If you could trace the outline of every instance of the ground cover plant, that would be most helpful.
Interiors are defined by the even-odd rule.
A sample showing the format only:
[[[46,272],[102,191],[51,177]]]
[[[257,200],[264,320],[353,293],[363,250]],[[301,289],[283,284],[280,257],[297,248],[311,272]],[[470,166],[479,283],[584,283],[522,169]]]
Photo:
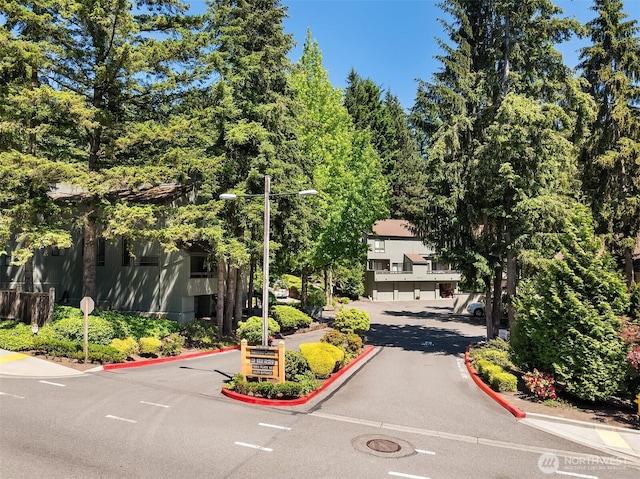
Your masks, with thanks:
[[[112,311],[95,310],[88,318],[88,361],[102,363],[120,362],[137,357],[175,356],[181,354],[184,347],[195,349],[215,349],[235,342],[228,338],[221,340],[216,327],[213,323],[200,320],[195,320],[182,325],[176,321],[160,318],[151,318]],[[49,357],[58,358],[64,357],[80,361],[84,361],[84,316],[80,309],[68,306],[56,305],[52,321],[38,329],[37,335],[33,333],[30,325],[14,321],[0,321],[0,348],[15,351],[29,351]]]

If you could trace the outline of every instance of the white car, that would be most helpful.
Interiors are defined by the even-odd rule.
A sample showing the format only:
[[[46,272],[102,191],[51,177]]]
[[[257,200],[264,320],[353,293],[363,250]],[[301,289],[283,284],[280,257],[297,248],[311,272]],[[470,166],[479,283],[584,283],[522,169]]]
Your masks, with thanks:
[[[467,307],[467,312],[475,316],[479,317],[484,315],[484,304],[481,302],[472,302],[474,303],[470,303]]]

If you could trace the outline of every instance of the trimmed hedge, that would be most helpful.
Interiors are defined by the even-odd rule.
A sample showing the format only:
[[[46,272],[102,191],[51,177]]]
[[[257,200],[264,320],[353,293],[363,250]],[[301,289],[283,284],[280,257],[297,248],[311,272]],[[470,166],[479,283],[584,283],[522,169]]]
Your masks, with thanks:
[[[139,339],[139,345],[140,349],[139,350],[141,355],[153,355],[157,356],[160,352],[162,345],[162,341],[159,339],[151,337],[144,337]]]
[[[312,318],[305,313],[294,307],[285,305],[276,305],[271,308],[271,313],[274,319],[280,326],[282,331],[295,330],[308,327],[312,323]]]
[[[370,329],[370,316],[366,311],[355,308],[348,308],[336,313],[333,328],[347,334],[351,333],[361,335]]]
[[[310,368],[317,379],[324,379],[329,377],[343,362],[345,358],[345,354],[343,350],[328,343],[317,342],[319,343],[305,343],[300,345],[300,350],[308,362]]]
[[[236,334],[239,339],[246,339],[249,345],[261,344],[262,340],[263,318],[256,316],[252,316],[246,320],[239,322]],[[280,331],[280,326],[273,318],[269,317],[268,320],[268,335],[272,336]]]

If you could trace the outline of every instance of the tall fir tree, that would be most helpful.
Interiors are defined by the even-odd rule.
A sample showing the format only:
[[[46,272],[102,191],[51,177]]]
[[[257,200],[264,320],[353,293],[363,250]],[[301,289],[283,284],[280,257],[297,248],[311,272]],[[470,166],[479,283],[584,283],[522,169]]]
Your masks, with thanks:
[[[640,30],[637,19],[631,19],[623,10],[624,6],[622,0],[596,0],[591,8],[598,16],[586,24],[593,45],[583,48],[580,56],[581,62],[579,66],[587,83],[587,90],[595,99],[598,109],[597,116],[592,126],[592,135],[582,151],[581,158],[583,186],[591,205],[599,233],[608,234],[613,246],[613,250],[623,258],[627,282],[630,286],[634,281],[632,253],[640,236]]]
[[[557,18],[561,11],[548,0],[534,0],[515,6],[511,0],[495,1],[450,0],[442,3],[442,8],[454,20],[444,24],[452,45],[440,42],[445,55],[437,57],[443,65],[432,83],[420,82],[412,123],[420,133],[421,147],[427,158],[429,205],[417,226],[420,234],[456,264],[470,285],[478,278],[487,294],[487,336],[496,336],[502,312],[502,278],[506,266],[508,295],[515,294],[515,261],[526,237],[535,231],[532,210],[547,207],[554,194],[568,191],[573,153],[569,140],[585,130],[580,128],[580,114],[589,112],[589,102],[581,93],[553,45],[567,38],[578,25],[575,21]],[[519,128],[519,136],[506,141]]]

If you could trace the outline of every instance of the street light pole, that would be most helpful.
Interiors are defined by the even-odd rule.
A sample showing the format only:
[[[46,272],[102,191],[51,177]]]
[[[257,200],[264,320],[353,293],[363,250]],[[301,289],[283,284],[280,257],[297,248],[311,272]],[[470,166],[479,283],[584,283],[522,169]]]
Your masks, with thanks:
[[[263,235],[264,239],[263,244],[263,280],[262,303],[262,346],[268,346],[268,313],[269,299],[268,295],[269,277],[269,252],[270,230],[270,196],[277,196],[297,195],[301,196],[318,195],[317,191],[313,189],[291,192],[278,193],[272,194],[270,190],[270,177],[265,174],[264,195],[264,231]],[[239,197],[254,197],[262,195],[248,194],[242,194],[224,193],[219,196],[220,199],[225,200],[235,199]]]
[[[270,230],[270,176],[265,175],[264,194],[264,217],[263,266],[263,282],[262,317],[263,321],[262,328],[262,346],[268,346],[269,342],[268,341],[268,319],[269,299],[268,295],[269,275],[269,252]]]

